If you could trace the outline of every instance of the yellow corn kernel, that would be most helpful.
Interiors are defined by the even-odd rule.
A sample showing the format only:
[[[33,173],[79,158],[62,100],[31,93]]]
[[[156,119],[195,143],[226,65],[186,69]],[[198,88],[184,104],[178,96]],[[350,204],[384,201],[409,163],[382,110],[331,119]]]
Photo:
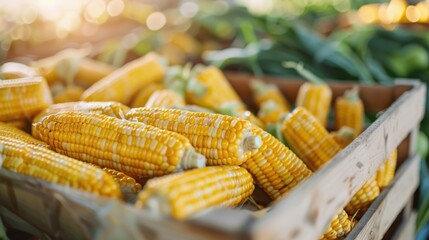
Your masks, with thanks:
[[[287,193],[293,188],[310,176],[312,173],[307,167],[293,152],[271,135],[258,127],[252,127],[253,133],[261,138],[262,144],[259,149],[252,150],[252,157],[242,164],[242,167],[246,168],[252,175],[259,186],[273,199],[277,199]]]
[[[297,64],[293,62],[286,62],[284,66],[286,67],[293,68],[303,77],[310,82],[304,83],[299,89],[299,90],[296,102],[296,106],[301,106],[308,110],[311,114],[315,116],[318,121],[323,125],[321,126],[326,126],[327,120],[329,113],[330,105],[332,98],[332,91],[328,85],[321,79],[309,71],[305,69],[301,63]]]
[[[23,78],[4,81],[0,81],[0,121],[23,120],[27,119],[30,120],[38,113],[52,104],[52,97],[46,81],[40,77],[30,77],[28,78]]]
[[[336,129],[340,129],[341,127],[346,126],[352,128],[358,136],[362,131],[364,127],[364,106],[362,101],[359,97],[357,87],[354,88],[345,92],[344,96],[338,98],[335,102],[335,117]]]
[[[259,148],[261,143],[259,137],[253,135],[251,131],[251,124],[247,121],[241,119],[223,115],[203,112],[192,112],[176,109],[148,108],[133,108],[126,115],[126,119],[134,121],[138,121],[142,123],[178,133],[188,138],[197,151],[207,157],[207,165],[240,165],[251,156],[251,150]]]
[[[149,177],[159,176],[186,169],[205,166],[205,159],[202,155],[195,152],[187,138],[179,134],[140,123],[123,120],[100,114],[68,111],[70,112],[61,112],[45,117],[39,122],[34,124],[41,139],[57,152],[86,162],[128,173]]]
[[[349,218],[349,217],[345,211],[341,210],[334,218],[331,223],[324,235],[319,239],[322,240],[335,240],[342,239],[351,231],[352,227],[352,223]]]
[[[389,184],[393,179],[395,172],[397,161],[397,149],[395,149],[391,154],[383,163],[376,172],[376,179],[378,186],[382,189],[383,189],[389,185]]]
[[[82,96],[82,100],[87,101],[117,101],[128,105],[137,92],[148,84],[161,81],[164,76],[165,71],[160,58],[156,53],[148,53],[143,57],[126,64],[99,81],[86,90]]]
[[[113,169],[107,168],[103,168],[104,171],[113,177],[113,178],[119,185],[121,189],[125,188],[126,189],[131,189],[129,190],[133,193],[137,193],[142,190],[142,185],[136,181],[133,177],[128,175],[124,173]]]
[[[148,181],[143,190],[139,195],[136,204],[137,207],[147,209],[153,212],[171,216],[177,219],[184,219],[197,213],[210,208],[221,207],[233,207],[245,201],[252,193],[254,189],[253,180],[250,174],[243,168],[236,166],[213,166],[174,174],[167,176],[153,179]]]
[[[53,101],[55,103],[75,102],[80,100],[82,93],[83,95],[84,90],[83,88],[76,86],[70,86],[66,88],[62,92],[54,96]]]
[[[163,84],[158,82],[156,83],[152,83],[147,86],[142,88],[137,94],[133,101],[132,102],[131,107],[134,108],[140,107],[144,107],[146,103],[150,97],[155,91],[160,90],[164,88]]]
[[[166,108],[170,108],[174,106],[184,106],[185,104],[184,98],[173,90],[165,89],[161,89],[163,90],[158,90],[153,93],[148,100],[145,105],[145,107],[153,108],[156,107]]]
[[[0,122],[0,135],[6,137],[13,138],[17,140],[21,141],[25,143],[41,146],[47,148],[49,148],[47,144],[34,138],[30,135],[25,132],[20,130],[21,129],[16,128],[5,123]]]
[[[26,141],[22,141],[12,138],[0,135],[0,145],[1,167],[10,171],[26,175],[53,183],[64,185],[93,193],[99,195],[117,198],[121,197],[121,193],[119,187],[116,183],[113,178],[98,168],[74,159],[67,157],[41,146],[30,144]]]

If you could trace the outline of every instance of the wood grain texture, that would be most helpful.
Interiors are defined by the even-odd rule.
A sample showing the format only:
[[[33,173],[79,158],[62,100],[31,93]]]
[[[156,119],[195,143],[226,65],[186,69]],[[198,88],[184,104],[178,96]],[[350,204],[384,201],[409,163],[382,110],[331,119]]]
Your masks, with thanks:
[[[351,198],[366,181],[374,174],[376,170],[388,155],[412,130],[417,128],[424,114],[425,86],[417,82],[412,89],[402,95],[368,128],[352,143],[323,168],[314,174],[311,178],[289,194],[285,199],[281,201],[260,221],[255,224],[253,231],[256,239],[317,239],[329,225],[330,221],[340,208],[344,207]],[[394,219],[396,215],[387,216]]]
[[[408,218],[404,219],[404,220],[400,226],[398,227],[396,232],[393,236],[391,240],[406,240],[415,239],[415,229],[416,225],[417,213],[416,212],[412,212]]]
[[[407,204],[417,188],[419,183],[419,172],[420,156],[414,156],[406,161],[403,165],[397,172],[394,179],[388,188],[386,188],[374,202],[353,230],[347,237],[346,240],[360,239],[364,240],[369,239],[381,239],[389,228],[395,219],[395,218]]]

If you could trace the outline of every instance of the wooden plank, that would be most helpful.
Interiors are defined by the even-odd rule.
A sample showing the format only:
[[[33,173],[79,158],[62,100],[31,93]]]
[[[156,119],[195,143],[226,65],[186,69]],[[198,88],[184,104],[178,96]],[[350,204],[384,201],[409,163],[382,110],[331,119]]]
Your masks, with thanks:
[[[377,168],[408,134],[417,127],[423,116],[426,90],[425,86],[416,82],[413,89],[405,93],[396,101],[368,128],[352,143],[335,157],[332,161],[293,191],[284,199],[278,202],[268,214],[253,226],[253,231],[256,239],[318,239],[328,226],[332,218],[351,198],[368,179],[373,176]]]
[[[359,239],[381,239],[394,221],[396,217],[407,204],[412,197],[419,184],[419,171],[420,157],[416,155],[405,162],[401,168],[397,172],[393,181],[380,195],[373,203],[366,213],[355,227],[351,233],[347,236],[346,240]]]
[[[361,98],[364,103],[366,111],[373,112],[378,112],[386,109],[403,93],[413,87],[409,84],[416,81],[411,80],[407,80],[405,81],[398,81],[398,85],[385,86],[377,85],[359,85]],[[251,110],[255,110],[256,108],[253,102],[251,89],[250,91],[249,80],[253,77],[249,75],[241,73],[226,72],[225,75],[230,80],[231,84]],[[286,98],[291,102],[295,102],[299,88],[305,81],[299,79],[281,78],[265,76],[260,79],[270,83],[276,84],[280,89]],[[350,89],[357,84],[356,82],[334,81],[327,81],[333,92],[333,100],[344,94],[344,91]]]
[[[403,221],[403,222],[399,227],[394,235],[391,239],[392,240],[408,240],[415,239],[415,228],[417,216],[417,213],[413,211],[408,218]]]

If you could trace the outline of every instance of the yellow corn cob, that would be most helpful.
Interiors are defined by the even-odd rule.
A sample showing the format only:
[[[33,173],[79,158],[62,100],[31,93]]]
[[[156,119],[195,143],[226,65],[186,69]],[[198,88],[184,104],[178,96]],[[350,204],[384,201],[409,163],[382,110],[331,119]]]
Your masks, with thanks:
[[[60,93],[55,96],[54,97],[53,102],[56,103],[75,102],[80,100],[82,93],[83,95],[84,90],[83,88],[76,86],[69,86]]]
[[[287,67],[294,68],[302,77],[311,82],[307,82],[302,85],[299,90],[296,102],[296,106],[300,106],[306,108],[309,112],[315,116],[318,121],[324,126],[326,126],[327,120],[329,113],[330,105],[332,97],[332,91],[328,85],[322,80],[310,72],[305,69],[301,63],[297,64],[293,62],[286,62],[284,66]]]
[[[161,81],[164,76],[164,67],[162,66],[160,57],[154,53],[148,53],[143,57],[133,61],[116,70],[112,73],[99,81],[86,90],[82,96],[82,100],[87,101],[117,101],[125,104],[129,104],[131,100],[139,90],[151,83]]]
[[[108,75],[112,73],[115,69],[113,66],[107,64],[100,61],[95,60],[88,58],[85,58],[81,59],[80,64],[75,77],[75,83],[87,88],[91,86]]]
[[[103,168],[104,171],[113,177],[114,180],[118,183],[121,188],[126,188],[131,190],[131,192],[135,193],[139,192],[142,188],[142,186],[141,184],[136,182],[136,180],[132,177],[124,173],[113,169],[107,168]]]
[[[262,144],[259,149],[252,150],[252,157],[245,162],[242,166],[250,172],[256,181],[256,182],[272,199],[276,199],[285,194],[312,174],[312,173],[302,161],[289,149],[270,134],[257,127],[253,127],[253,133],[261,138]]]
[[[283,134],[289,144],[296,152],[307,164],[314,171],[319,169],[337,155],[342,149],[339,144],[336,143],[334,139],[314,117],[306,109],[299,107],[287,116],[283,126]],[[358,192],[354,195],[349,203],[345,208],[346,212],[353,216],[358,211],[358,216],[362,216],[363,214],[374,200],[379,195],[380,191],[374,179],[370,179],[364,184]]]
[[[278,104],[273,101],[269,100],[270,101],[263,102],[257,114],[258,118],[263,122],[265,126],[272,124],[277,124],[282,116],[288,112],[286,111],[280,107],[279,106]]]
[[[355,131],[351,128],[346,126],[342,126],[337,132],[331,132],[330,134],[338,145],[342,148],[344,148],[350,144],[356,137]]]
[[[349,217],[345,211],[341,210],[334,218],[331,223],[328,229],[325,233],[320,239],[323,240],[333,240],[342,239],[351,231],[352,227],[352,221],[350,221]]]
[[[240,165],[251,156],[251,150],[259,148],[261,140],[258,136],[254,136],[251,131],[251,124],[247,121],[241,119],[223,115],[200,112],[192,112],[176,109],[146,108],[133,108],[126,115],[126,119],[137,121],[160,128],[179,133],[188,138],[197,151],[206,156],[208,165]]]
[[[244,111],[245,109],[244,104],[224,75],[218,68],[212,66],[204,67],[198,66],[194,67],[194,71],[195,77],[190,78],[186,92],[186,99],[188,103],[199,105],[207,108],[215,110],[224,104],[230,102],[239,104]]]
[[[174,106],[184,106],[185,104],[184,98],[173,90],[165,89],[161,90],[158,90],[153,93],[148,100],[145,105],[145,107],[149,107],[152,108],[157,107],[166,108],[170,108]]]
[[[243,168],[236,166],[213,166],[174,174],[167,176],[153,179],[148,181],[143,190],[139,195],[136,204],[137,208],[144,208],[154,212],[172,216],[177,219],[184,219],[203,210],[216,207],[232,207],[236,206],[248,198],[252,193],[254,189],[253,180],[250,174]]]
[[[119,187],[111,176],[105,173],[101,169],[54,152],[44,147],[31,144],[1,135],[0,138],[0,154],[2,162],[1,167],[10,171],[38,178],[52,183],[56,183],[90,192],[99,195],[119,198],[121,194]]]
[[[395,171],[397,162],[397,149],[395,149],[379,168],[376,172],[376,179],[378,186],[382,189],[384,189],[392,180],[394,176]]]
[[[29,78],[23,78],[4,81],[0,81],[0,121],[21,120],[27,119],[31,120],[37,113],[52,104],[52,97],[48,86],[43,78],[39,77],[33,77]]]
[[[341,151],[340,147],[333,138],[314,116],[307,110],[301,107],[297,107],[293,112],[287,115],[285,120],[283,123],[282,132],[287,142],[298,156],[307,164],[311,170],[316,171],[333,158],[337,153]]]
[[[95,113],[71,112],[60,112],[43,118],[40,122],[34,124],[42,140],[50,145],[55,151],[80,160],[116,170],[148,177],[160,176],[179,170],[205,166],[205,157],[195,152],[187,138],[179,134],[163,130],[137,122],[133,122]]]
[[[34,69],[24,64],[13,62],[8,62],[3,64],[0,68],[0,79],[6,79],[4,80],[11,79],[21,78],[28,77],[33,77],[38,75],[37,71]]]
[[[126,113],[129,109],[128,107],[120,103],[116,102],[85,102],[82,101],[78,102],[70,102],[64,103],[54,104],[50,106],[46,109],[38,114],[33,120],[33,124],[39,122],[45,117],[59,112],[70,111],[85,112],[105,114],[106,115],[122,119],[124,119]],[[39,134],[36,128],[33,125],[32,130],[32,135],[36,138],[40,138]]]
[[[138,92],[131,105],[132,108],[143,107],[144,107],[146,103],[150,97],[155,91],[160,90],[164,88],[162,83],[161,83],[155,82],[157,83],[152,83],[145,87],[144,87]]]
[[[359,135],[362,131],[364,127],[364,108],[362,100],[359,98],[358,91],[357,87],[350,90],[345,92],[344,96],[337,98],[335,105],[335,118],[336,128],[339,129],[344,126],[347,126],[351,128],[355,131],[356,135]]]
[[[261,108],[263,104],[269,101],[270,101],[274,102],[277,106],[279,111],[287,112],[291,110],[290,105],[280,91],[276,85],[272,84],[267,84],[260,80],[252,80],[250,84],[252,90],[255,103],[258,108]]]
[[[18,129],[5,123],[0,122],[0,136],[9,137],[21,141],[25,143],[41,146],[47,148],[49,148],[47,144],[34,138],[30,135],[25,132]]]
[[[30,127],[31,125],[29,121],[25,119],[21,120],[14,120],[3,122],[9,126],[25,131],[27,131]]]

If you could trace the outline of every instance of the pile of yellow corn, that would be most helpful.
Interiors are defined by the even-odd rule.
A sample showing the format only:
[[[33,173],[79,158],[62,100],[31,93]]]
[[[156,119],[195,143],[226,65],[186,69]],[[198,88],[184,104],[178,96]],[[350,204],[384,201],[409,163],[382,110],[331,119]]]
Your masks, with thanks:
[[[256,184],[274,201],[284,196],[332,159],[364,129],[364,109],[356,88],[349,91],[335,101],[335,121],[337,132],[329,133],[325,127],[329,113],[332,95],[330,87],[298,64],[286,62],[285,66],[294,68],[311,82],[301,85],[294,109],[276,86],[255,79],[251,84],[255,104],[259,109],[257,116],[253,115],[220,70],[212,66],[203,66],[175,68],[172,75],[158,54],[152,53],[116,69],[73,52],[66,52],[34,62],[31,67],[22,64],[8,63],[1,66],[0,99],[0,165],[5,169],[100,195],[121,198],[125,188],[137,194],[135,206],[179,219],[185,219],[208,208],[238,206],[251,197]],[[360,217],[379,194],[392,180],[396,164],[396,150],[375,174],[353,197],[344,210],[340,209],[322,239],[342,239],[352,228],[352,217]],[[16,128],[20,122],[32,122],[32,136]],[[279,127],[277,137],[266,131],[272,125]],[[282,134],[290,149],[277,139]],[[150,179],[144,184],[140,178]]]

